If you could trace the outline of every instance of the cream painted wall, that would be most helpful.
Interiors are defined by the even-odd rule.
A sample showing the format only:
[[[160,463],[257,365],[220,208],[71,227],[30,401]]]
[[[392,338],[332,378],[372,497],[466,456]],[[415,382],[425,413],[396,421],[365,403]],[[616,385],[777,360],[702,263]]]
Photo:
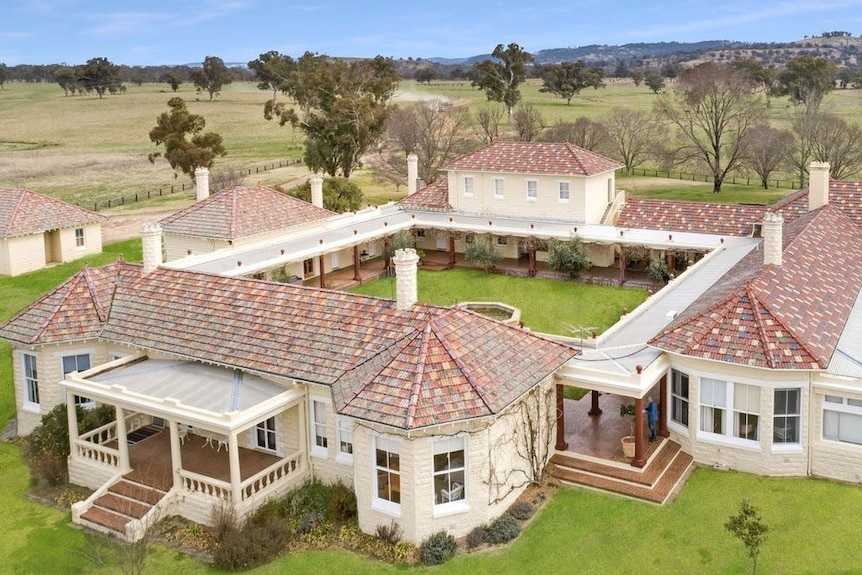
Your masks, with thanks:
[[[5,253],[0,258],[0,271],[3,275],[14,276],[44,268],[46,264],[44,239],[42,234],[33,234],[35,235],[22,236],[4,239],[0,245]]]

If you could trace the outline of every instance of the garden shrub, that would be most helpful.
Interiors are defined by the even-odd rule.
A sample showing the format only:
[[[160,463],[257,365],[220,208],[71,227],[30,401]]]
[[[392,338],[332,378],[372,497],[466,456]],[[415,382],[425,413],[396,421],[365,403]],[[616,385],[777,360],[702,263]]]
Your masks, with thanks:
[[[516,519],[522,521],[528,520],[533,515],[533,506],[528,502],[522,501],[516,503],[509,509],[509,513]]]
[[[566,242],[560,241],[552,242],[546,263],[548,267],[557,272],[567,274],[571,279],[575,279],[579,277],[581,272],[591,269],[592,265],[579,238],[575,237]]]
[[[309,533],[319,526],[323,522],[324,518],[318,511],[309,511],[303,515],[296,529],[297,532],[301,534],[305,534]]]
[[[301,517],[308,513],[313,511],[323,518],[327,515],[331,491],[331,487],[323,483],[317,479],[311,479],[298,488],[288,493],[283,500],[282,508],[282,513],[286,516],[291,515],[297,517]]]
[[[357,515],[357,504],[355,494],[352,489],[340,482],[331,485],[330,495],[328,505],[328,516],[331,520],[338,521],[343,521],[355,518]]]
[[[397,522],[393,519],[389,524],[381,524],[376,527],[376,536],[383,541],[394,546],[401,541],[402,535],[402,531]]]
[[[501,544],[506,543],[516,538],[520,532],[520,526],[517,520],[510,513],[505,513],[492,522],[488,528],[488,542],[495,544]]]
[[[476,527],[469,532],[466,538],[466,544],[469,549],[475,549],[488,541],[488,531],[486,525],[482,525]]]
[[[271,510],[265,507],[252,515],[239,529],[235,526],[227,527],[213,554],[213,561],[218,568],[233,570],[250,568],[262,565],[272,560],[285,550],[288,540],[288,532],[285,521]]]
[[[423,541],[420,547],[420,554],[423,565],[436,565],[444,563],[455,555],[456,543],[454,537],[445,531],[440,531],[433,534]]]

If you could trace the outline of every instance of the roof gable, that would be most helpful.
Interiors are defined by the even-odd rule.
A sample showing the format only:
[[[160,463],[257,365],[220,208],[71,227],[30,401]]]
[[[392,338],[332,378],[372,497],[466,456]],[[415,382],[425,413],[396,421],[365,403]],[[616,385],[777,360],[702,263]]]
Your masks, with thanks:
[[[42,194],[23,189],[0,188],[0,237],[11,237],[37,233],[52,230],[105,222],[107,218],[99,214]]]
[[[449,202],[448,187],[448,180],[445,176],[438,179],[434,182],[397,202],[396,205],[405,209],[409,209],[439,211],[450,211],[453,209]]]
[[[211,238],[229,241],[245,238],[331,217],[334,213],[274,189],[262,186],[235,186],[216,193],[207,198],[163,219],[159,222],[165,234]]]
[[[499,141],[487,145],[473,152],[462,155],[444,166],[443,170],[474,171],[498,173],[539,174],[575,176],[589,176],[615,170],[623,166],[620,163],[569,143],[517,142],[507,142]]]

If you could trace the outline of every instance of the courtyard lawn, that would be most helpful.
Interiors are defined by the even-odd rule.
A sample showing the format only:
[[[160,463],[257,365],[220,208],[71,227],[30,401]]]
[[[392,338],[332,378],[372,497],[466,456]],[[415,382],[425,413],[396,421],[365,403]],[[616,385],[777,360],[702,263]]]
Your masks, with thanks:
[[[521,308],[523,325],[537,332],[570,336],[585,336],[591,330],[601,333],[618,321],[625,307],[630,312],[647,298],[646,290],[602,286],[534,278],[521,278],[485,273],[479,270],[458,269],[442,271],[420,270],[418,278],[418,297],[420,302],[441,305],[449,305],[470,301],[498,301]],[[385,278],[352,288],[350,292],[395,299],[395,278]]]

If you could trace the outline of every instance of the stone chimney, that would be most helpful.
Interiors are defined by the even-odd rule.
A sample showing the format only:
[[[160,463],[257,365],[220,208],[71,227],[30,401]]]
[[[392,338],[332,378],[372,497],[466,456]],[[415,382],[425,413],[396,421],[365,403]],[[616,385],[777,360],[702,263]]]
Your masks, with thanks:
[[[763,247],[764,257],[764,265],[773,264],[777,266],[782,265],[783,235],[783,218],[780,214],[772,212],[768,212],[764,214],[762,226]]]
[[[162,230],[158,223],[152,224],[144,224],[141,229],[143,258],[143,274],[149,274],[163,263],[162,246]]]
[[[416,154],[409,154],[407,157],[407,194],[410,195],[414,193],[418,190],[418,158]]]
[[[811,162],[809,166],[809,181],[808,210],[810,211],[821,208],[829,203],[829,177],[830,164],[827,162]]]
[[[315,174],[311,176],[310,180],[311,192],[311,204],[319,208],[323,208],[323,178]]]
[[[396,250],[392,261],[395,267],[396,273],[396,308],[400,310],[407,310],[418,300],[417,271],[419,258],[415,249],[409,248]]]
[[[209,170],[205,167],[198,167],[195,171],[195,200],[199,202],[208,198],[209,196]]]

